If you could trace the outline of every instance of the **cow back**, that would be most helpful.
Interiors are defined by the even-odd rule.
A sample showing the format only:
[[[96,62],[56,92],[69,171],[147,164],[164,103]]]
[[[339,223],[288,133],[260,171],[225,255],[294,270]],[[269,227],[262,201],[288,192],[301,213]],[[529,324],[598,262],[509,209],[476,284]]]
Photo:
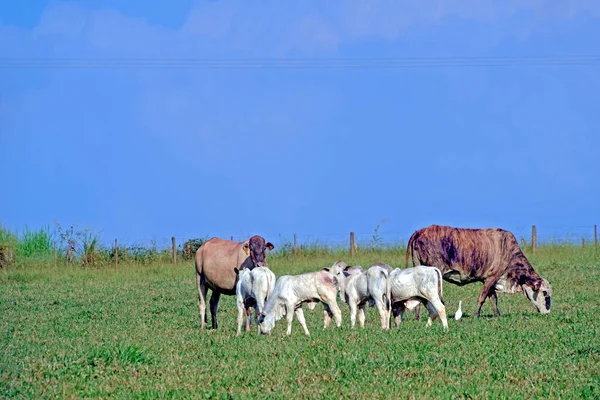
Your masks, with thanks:
[[[499,277],[510,271],[516,275],[520,274],[516,270],[526,273],[533,270],[521,250],[512,232],[497,228],[474,229],[466,228],[456,228],[445,226],[433,225],[415,232],[411,238],[407,251],[411,251],[414,265],[427,265],[439,268],[444,275],[455,273],[455,278],[451,280],[466,282],[476,280],[484,280],[489,276],[495,276]]]
[[[236,268],[240,270],[245,268],[252,263],[249,256],[244,252],[243,247],[244,242],[236,242],[217,238],[213,238],[206,242],[197,250],[196,257],[196,266],[197,270],[204,278],[211,289],[216,290],[226,294],[234,294],[237,280]]]

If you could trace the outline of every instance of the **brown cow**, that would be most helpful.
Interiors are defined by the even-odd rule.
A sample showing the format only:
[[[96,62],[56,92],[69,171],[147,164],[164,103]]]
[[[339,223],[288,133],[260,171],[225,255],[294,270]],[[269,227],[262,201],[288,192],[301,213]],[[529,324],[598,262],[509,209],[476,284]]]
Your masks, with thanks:
[[[214,237],[204,243],[197,250],[195,256],[195,263],[198,294],[198,304],[202,329],[206,324],[206,297],[208,289],[212,290],[210,302],[210,310],[213,329],[217,329],[217,311],[220,294],[231,295],[236,295],[237,272],[244,268],[266,267],[265,249],[274,250],[274,245],[270,242],[265,242],[264,238],[256,235],[243,242],[235,242]]]
[[[478,306],[474,316],[479,317],[481,308],[487,298],[491,299],[495,317],[500,315],[497,305],[497,292],[512,293],[523,290],[537,311],[543,314],[550,313],[552,289],[549,282],[538,275],[521,250],[514,235],[508,231],[496,228],[477,229],[457,228],[446,226],[432,225],[413,233],[408,243],[405,262],[408,268],[409,255],[412,255],[413,265],[422,265],[438,267],[442,272],[444,280],[462,286],[476,281],[483,282],[483,287],[478,299]]]

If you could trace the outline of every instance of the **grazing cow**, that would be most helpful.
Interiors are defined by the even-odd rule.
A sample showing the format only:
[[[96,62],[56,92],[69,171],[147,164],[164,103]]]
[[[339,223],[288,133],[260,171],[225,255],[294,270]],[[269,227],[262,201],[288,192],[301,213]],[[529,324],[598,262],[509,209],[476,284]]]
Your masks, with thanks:
[[[206,324],[206,297],[208,289],[211,289],[210,310],[213,329],[217,329],[217,312],[219,299],[221,294],[230,295],[235,295],[237,278],[236,269],[240,271],[245,268],[252,269],[256,267],[266,267],[265,249],[274,250],[273,244],[264,240],[261,236],[253,236],[244,242],[237,242],[216,238],[212,238],[201,245],[197,250],[195,256],[195,264],[198,295],[198,304],[202,329]]]
[[[263,313],[259,317],[258,321],[260,332],[264,334],[270,333],[276,322],[285,315],[287,320],[287,335],[291,334],[291,329],[294,312],[306,335],[311,335],[307,328],[302,308],[303,303],[313,303],[320,302],[324,303],[328,318],[325,319],[324,328],[328,326],[332,316],[335,320],[337,327],[341,327],[342,322],[341,313],[336,301],[338,282],[336,276],[326,268],[322,270],[298,275],[286,275],[279,278],[271,295],[266,302]]]
[[[483,287],[478,299],[478,304],[475,314],[476,318],[480,316],[480,311],[487,298],[491,299],[495,317],[500,315],[497,305],[497,292],[512,293],[523,291],[537,311],[543,314],[550,312],[552,290],[549,282],[538,275],[521,250],[514,235],[508,231],[496,228],[477,229],[457,228],[446,226],[431,225],[413,233],[408,243],[406,257],[406,266],[408,266],[408,258],[412,255],[413,265],[430,265],[439,268],[442,272],[444,280],[462,286],[476,281],[483,282]]]
[[[426,326],[429,327],[435,319],[439,316],[445,330],[448,330],[448,326],[443,296],[442,283],[442,275],[440,270],[434,267],[421,265],[412,268],[400,269],[396,268],[390,273],[389,278],[391,289],[391,297],[392,309],[397,327],[399,327],[403,314],[406,309],[410,310],[423,303],[429,311],[429,317]]]
[[[360,326],[364,329],[365,317],[365,307],[368,301],[371,307],[376,306],[378,310],[382,329],[388,329],[390,316],[390,289],[388,281],[388,271],[382,266],[377,264],[373,265],[365,271],[360,267],[355,267],[349,266],[342,261],[338,261],[329,269],[337,276],[340,293],[341,300],[349,305],[350,311],[351,327],[355,326],[357,310],[359,319]]]
[[[264,304],[271,294],[275,284],[276,280],[275,274],[267,267],[257,267],[253,269],[245,268],[240,272],[236,287],[236,291],[238,314],[238,323],[236,336],[240,334],[242,325],[245,313],[246,317],[246,331],[250,331],[250,320],[251,308],[253,307],[255,311],[255,317],[258,327],[258,316],[264,308]]]

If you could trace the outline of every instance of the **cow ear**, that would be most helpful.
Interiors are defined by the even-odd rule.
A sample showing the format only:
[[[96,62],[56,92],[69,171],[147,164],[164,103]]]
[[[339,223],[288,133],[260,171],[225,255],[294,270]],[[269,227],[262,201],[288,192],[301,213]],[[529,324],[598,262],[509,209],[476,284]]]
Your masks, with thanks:
[[[346,266],[344,269],[345,272],[349,271],[352,267],[353,266]]]
[[[268,242],[267,241],[266,246],[269,250],[270,251],[272,251],[274,249],[274,245],[270,242]]]
[[[249,253],[249,243],[247,242],[243,244],[243,250],[247,256]]]
[[[328,268],[322,268],[322,270],[324,270],[328,272],[331,270]]]

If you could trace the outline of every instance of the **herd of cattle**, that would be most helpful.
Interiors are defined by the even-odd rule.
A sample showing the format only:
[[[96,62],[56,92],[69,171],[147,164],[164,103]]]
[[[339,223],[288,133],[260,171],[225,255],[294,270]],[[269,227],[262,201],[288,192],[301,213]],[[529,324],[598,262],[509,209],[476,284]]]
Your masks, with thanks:
[[[349,306],[351,326],[355,325],[357,311],[360,325],[364,326],[366,304],[377,307],[382,329],[389,329],[392,314],[398,327],[406,310],[415,310],[416,319],[420,319],[420,305],[424,304],[429,312],[427,327],[439,316],[444,329],[448,328],[442,285],[443,280],[462,286],[474,282],[483,282],[483,287],[479,296],[475,316],[479,317],[484,302],[490,298],[495,316],[500,316],[497,304],[497,292],[510,293],[523,292],[537,311],[543,314],[550,313],[552,291],[550,283],[538,275],[525,256],[512,233],[499,228],[477,229],[457,228],[446,226],[432,225],[412,233],[406,251],[405,269],[393,268],[383,263],[374,264],[365,270],[359,266],[350,266],[339,260],[330,267],[298,275],[286,275],[278,277],[267,267],[265,251],[274,249],[274,245],[260,236],[254,236],[242,243],[216,238],[207,241],[196,251],[195,262],[198,293],[198,303],[202,329],[206,326],[206,292],[211,288],[210,309],[213,330],[217,328],[217,309],[221,294],[236,296],[238,311],[238,335],[245,320],[246,330],[250,329],[250,309],[254,308],[259,333],[269,334],[277,321],[286,316],[288,334],[290,334],[294,313],[305,334],[309,335],[302,308],[303,303],[313,310],[318,302],[324,303],[324,328],[328,326],[333,318],[339,328],[343,322],[337,301],[337,296]],[[409,269],[409,257],[413,262],[413,267]]]

